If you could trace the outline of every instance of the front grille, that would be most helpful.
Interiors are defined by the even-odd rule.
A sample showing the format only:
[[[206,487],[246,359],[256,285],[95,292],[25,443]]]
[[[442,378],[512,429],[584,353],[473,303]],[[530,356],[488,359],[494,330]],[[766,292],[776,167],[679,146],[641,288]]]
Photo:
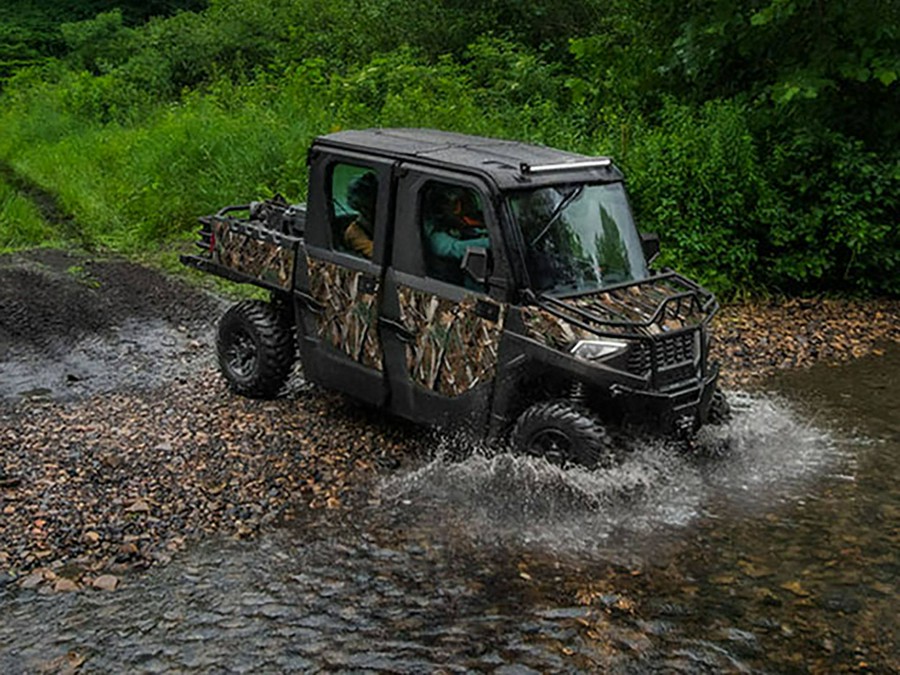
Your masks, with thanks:
[[[662,337],[653,342],[657,368],[663,368],[687,362],[693,362],[695,357],[695,331],[689,331],[678,334]]]
[[[628,371],[639,376],[644,376],[652,369],[652,361],[651,350],[648,344],[642,342],[632,346],[628,354],[627,365]]]
[[[676,334],[660,336],[648,341],[633,345],[628,354],[627,365],[628,371],[639,376],[646,376],[655,367],[658,374],[658,385],[661,386],[693,377],[695,373],[696,353],[696,331],[687,331]]]
[[[685,364],[676,367],[660,371],[657,380],[657,385],[661,387],[693,379],[696,375],[696,369],[693,364]]]

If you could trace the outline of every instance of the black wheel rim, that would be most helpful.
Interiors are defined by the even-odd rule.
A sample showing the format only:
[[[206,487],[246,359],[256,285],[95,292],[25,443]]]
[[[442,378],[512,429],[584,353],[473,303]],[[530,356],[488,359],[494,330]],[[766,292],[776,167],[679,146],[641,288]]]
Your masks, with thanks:
[[[239,331],[234,334],[225,351],[225,360],[230,371],[239,378],[247,378],[254,373],[259,354],[257,344],[246,331]]]
[[[540,430],[533,435],[529,444],[529,453],[536,456],[543,457],[552,463],[562,466],[570,461],[572,449],[572,441],[566,433],[558,429],[549,428]]]

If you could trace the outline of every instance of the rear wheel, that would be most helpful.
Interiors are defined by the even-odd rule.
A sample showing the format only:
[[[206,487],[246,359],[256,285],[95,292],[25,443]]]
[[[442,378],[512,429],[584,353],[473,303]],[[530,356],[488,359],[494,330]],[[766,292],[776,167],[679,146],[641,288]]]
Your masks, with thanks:
[[[219,322],[217,338],[217,352],[220,368],[233,391],[242,395],[255,398],[274,398],[285,384],[294,361],[294,347],[290,328],[284,318],[271,304],[256,300],[247,300],[239,303],[230,308]]]
[[[588,467],[611,464],[616,459],[612,444],[604,426],[597,417],[583,406],[568,400],[557,400],[538,403],[530,407],[519,418],[510,437],[515,450],[529,455],[540,456],[557,465],[579,464]]]

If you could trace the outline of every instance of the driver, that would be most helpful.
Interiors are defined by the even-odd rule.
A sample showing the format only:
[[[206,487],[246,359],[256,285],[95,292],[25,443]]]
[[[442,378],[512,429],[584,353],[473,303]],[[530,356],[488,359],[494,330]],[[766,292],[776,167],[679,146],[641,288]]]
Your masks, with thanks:
[[[469,247],[489,248],[490,242],[482,213],[477,203],[476,195],[472,189],[441,185],[433,188],[429,196],[424,223],[427,250],[429,254],[429,273],[443,280],[458,284],[464,284],[468,281],[461,269],[461,261]]]

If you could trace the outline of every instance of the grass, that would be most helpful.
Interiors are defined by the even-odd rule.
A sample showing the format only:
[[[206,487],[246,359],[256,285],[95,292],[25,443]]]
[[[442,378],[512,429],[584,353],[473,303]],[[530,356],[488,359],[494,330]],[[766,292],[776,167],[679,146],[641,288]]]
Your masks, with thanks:
[[[53,227],[45,221],[36,205],[28,198],[0,179],[0,254],[27,247],[59,245],[60,239]]]

